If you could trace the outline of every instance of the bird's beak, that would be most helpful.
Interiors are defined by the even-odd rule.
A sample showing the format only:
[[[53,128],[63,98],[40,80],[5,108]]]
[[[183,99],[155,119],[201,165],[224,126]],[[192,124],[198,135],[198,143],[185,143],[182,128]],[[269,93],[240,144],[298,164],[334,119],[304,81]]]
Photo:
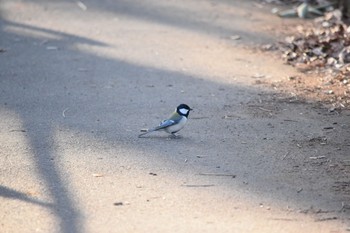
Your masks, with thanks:
[[[191,109],[190,107],[190,111],[193,111],[192,107]]]

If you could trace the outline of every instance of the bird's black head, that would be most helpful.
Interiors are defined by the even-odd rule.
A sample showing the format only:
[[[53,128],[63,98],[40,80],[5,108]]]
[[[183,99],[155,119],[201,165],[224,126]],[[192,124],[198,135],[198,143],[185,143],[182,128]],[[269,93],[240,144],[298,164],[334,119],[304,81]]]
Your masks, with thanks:
[[[183,116],[188,117],[190,111],[192,110],[188,105],[184,104],[181,104],[177,107],[176,112],[179,114]]]

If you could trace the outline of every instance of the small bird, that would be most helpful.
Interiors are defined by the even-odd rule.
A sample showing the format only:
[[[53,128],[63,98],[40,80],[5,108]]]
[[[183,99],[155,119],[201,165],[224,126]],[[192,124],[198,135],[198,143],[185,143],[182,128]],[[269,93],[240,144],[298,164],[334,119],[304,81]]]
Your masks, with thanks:
[[[145,132],[140,134],[139,137],[141,137],[144,135],[154,131],[163,130],[173,135],[174,136],[176,136],[175,133],[182,129],[185,125],[187,121],[189,114],[189,113],[192,109],[188,105],[184,104],[180,104],[175,110],[173,114],[167,119],[162,121],[159,126],[149,129]]]

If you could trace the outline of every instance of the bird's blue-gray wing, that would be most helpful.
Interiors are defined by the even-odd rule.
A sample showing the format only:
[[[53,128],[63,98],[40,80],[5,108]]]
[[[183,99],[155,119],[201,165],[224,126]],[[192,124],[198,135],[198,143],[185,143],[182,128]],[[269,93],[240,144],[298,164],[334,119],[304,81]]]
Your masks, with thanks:
[[[152,129],[152,131],[154,131],[166,128],[170,126],[175,124],[176,122],[173,120],[167,119],[169,120],[165,120],[160,123],[160,125]]]

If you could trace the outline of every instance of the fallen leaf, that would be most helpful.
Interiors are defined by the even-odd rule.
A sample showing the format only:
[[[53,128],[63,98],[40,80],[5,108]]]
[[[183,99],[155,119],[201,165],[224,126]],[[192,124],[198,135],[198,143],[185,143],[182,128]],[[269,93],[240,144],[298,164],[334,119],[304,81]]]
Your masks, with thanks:
[[[233,40],[240,40],[241,38],[241,36],[237,35],[234,35],[230,36],[230,39]]]
[[[46,49],[49,50],[58,50],[58,47],[54,46],[47,46]]]

